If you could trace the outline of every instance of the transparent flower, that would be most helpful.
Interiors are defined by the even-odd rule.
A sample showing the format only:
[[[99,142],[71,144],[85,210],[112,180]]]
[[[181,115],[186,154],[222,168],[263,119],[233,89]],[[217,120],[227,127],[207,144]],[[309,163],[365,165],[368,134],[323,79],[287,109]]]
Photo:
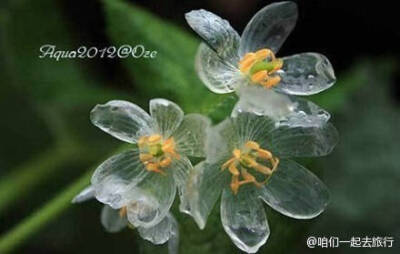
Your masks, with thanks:
[[[276,126],[303,127],[320,127],[326,124],[330,118],[330,114],[328,112],[312,102],[295,96],[287,95],[272,91],[273,90],[264,90],[264,88],[252,86],[254,87],[245,87],[240,90],[241,95],[233,110],[232,115],[234,117],[238,114],[244,112],[252,113],[261,116],[268,116],[274,120]]]
[[[298,13],[296,4],[292,2],[279,2],[268,5],[255,14],[245,28],[241,37],[230,25],[229,22],[212,13],[205,10],[195,10],[186,14],[186,19],[193,30],[197,32],[204,41],[199,47],[196,60],[196,67],[200,78],[211,91],[222,94],[237,91],[246,86],[257,86],[293,95],[309,95],[318,93],[332,86],[335,81],[334,71],[328,59],[319,53],[303,53],[277,59],[275,55],[294,27],[297,20]]]
[[[91,122],[104,131],[121,140],[133,144],[131,148],[106,160],[96,170],[91,178],[91,182],[96,199],[116,210],[125,209],[129,223],[136,227],[142,227],[147,228],[152,227],[161,222],[167,214],[174,200],[177,187],[181,197],[188,173],[193,168],[187,156],[205,157],[204,147],[206,131],[210,123],[207,118],[198,114],[191,114],[185,115],[178,105],[165,99],[152,99],[150,103],[150,115],[136,105],[125,101],[111,101],[103,105],[97,105],[91,112]]]
[[[222,224],[225,230],[237,247],[249,253],[255,253],[266,242],[270,232],[262,200],[277,211],[287,216],[298,219],[309,219],[318,216],[325,208],[329,200],[329,194],[327,188],[313,173],[289,158],[296,157],[305,157],[322,156],[331,152],[338,140],[338,135],[336,130],[329,122],[320,127],[308,126],[293,127],[277,125],[275,121],[269,117],[243,112],[234,117],[229,118],[212,128],[209,133],[207,141],[207,159],[196,166],[190,176],[180,209],[193,217],[201,229],[205,227],[206,221],[215,203],[222,193],[220,211]]]
[[[168,213],[161,222],[149,228],[139,227],[137,229],[139,234],[142,238],[151,242],[154,244],[165,244],[168,240],[168,245],[169,253],[172,254],[178,253],[179,239],[179,232],[178,225],[174,217],[169,213]],[[115,233],[120,231],[126,227],[134,228],[129,222],[127,218],[127,208],[125,207],[118,209],[114,209],[107,205],[104,205],[101,214],[101,222],[106,231],[111,233]],[[80,203],[94,198],[95,192],[94,188],[91,185],[79,193],[72,201],[74,203]],[[135,206],[132,203],[131,206]]]

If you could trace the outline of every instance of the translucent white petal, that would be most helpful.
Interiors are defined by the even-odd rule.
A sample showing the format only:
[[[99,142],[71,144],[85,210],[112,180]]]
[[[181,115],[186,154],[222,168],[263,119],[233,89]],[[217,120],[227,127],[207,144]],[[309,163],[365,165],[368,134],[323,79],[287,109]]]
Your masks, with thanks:
[[[95,191],[96,198],[101,202],[110,206],[115,209],[121,208],[123,206],[129,201],[128,191],[134,186],[144,179],[149,173],[145,168],[139,157],[139,151],[136,149],[132,149],[111,157],[101,164],[95,171],[91,179],[91,183]]]
[[[205,44],[201,43],[197,52],[195,63],[196,70],[202,82],[214,93],[223,94],[232,92],[243,83],[247,82],[245,78],[235,66],[238,64],[233,65],[228,63],[221,58],[212,50]]]
[[[262,115],[271,117],[273,120],[278,121],[282,119],[287,117],[292,111],[294,107],[293,103],[288,96],[283,95],[276,92],[275,91],[258,86],[248,86],[240,89],[238,93],[240,97],[232,112],[232,116],[236,117],[242,112],[247,112],[262,116]]]
[[[155,124],[154,128],[156,133],[160,133],[166,138],[170,137],[172,133],[176,130],[183,120],[184,114],[181,108],[175,103],[165,99],[151,99],[150,102],[150,112]]]
[[[229,186],[230,177],[226,171],[221,172],[221,166],[222,162],[217,164],[209,164],[205,162],[201,162],[194,167],[196,168],[192,171],[180,205],[180,211],[188,214],[192,216],[198,225],[200,229],[204,228],[208,217],[215,203],[218,199],[224,186]]]
[[[305,127],[316,127],[324,125],[328,121],[330,117],[329,113],[312,102],[293,96],[289,96],[270,90],[260,87],[256,87],[244,87],[239,90],[240,99],[235,106],[232,112],[232,116],[235,117],[242,112],[247,112],[270,117],[276,122],[276,126]]]
[[[162,244],[168,241],[169,240],[175,241],[177,240],[179,236],[178,225],[175,219],[172,215],[168,213],[168,214],[161,222],[154,226],[149,228],[139,227],[138,230],[139,233],[142,238],[151,242],[154,244]],[[170,239],[172,238],[177,238],[175,239]]]
[[[181,124],[177,130],[173,135],[176,144],[176,148],[179,154],[184,154],[188,156],[201,157],[205,157],[205,146],[207,130],[210,128],[211,122],[208,118],[199,114],[187,114],[184,118]]]
[[[146,178],[129,191],[129,199],[130,201],[127,207],[127,216],[130,223],[136,227],[152,227],[159,223],[167,214],[174,200],[176,191],[176,187],[172,173],[168,172],[165,176],[158,173],[151,172]]]
[[[95,197],[95,192],[94,188],[91,185],[82,190],[79,194],[75,196],[71,202],[74,203],[81,203],[89,200]]]
[[[235,129],[236,135],[238,137],[238,141],[236,147],[240,147],[248,141],[254,141],[261,144],[268,136],[271,131],[275,128],[275,122],[270,117],[264,116],[258,116],[252,113],[243,112],[237,115],[237,117],[231,118],[231,120]]]
[[[117,138],[123,141],[131,143],[136,143],[139,137],[147,133],[151,124],[151,118],[146,112],[136,105],[126,101],[122,101],[114,100],[102,105],[97,105],[91,112],[90,116],[92,123],[104,131]]]
[[[193,169],[193,167],[189,159],[185,156],[181,156],[179,160],[173,160],[172,164],[169,166],[167,170],[170,170],[173,174],[174,179],[177,186],[178,192],[181,202],[181,204],[184,198],[184,194],[186,191],[187,183],[189,176]]]
[[[273,130],[263,144],[275,154],[279,158],[302,157],[313,157],[326,155],[330,153],[338,142],[338,135],[337,131],[332,124],[328,123],[323,124],[323,125],[315,127],[296,127],[282,126]]]
[[[236,31],[230,26],[229,22],[212,13],[205,10],[195,10],[185,14],[185,17],[188,23],[191,27],[207,44],[210,47],[217,53],[219,57],[223,59],[223,60],[232,64],[236,64],[239,60],[237,52],[238,52],[240,38]]]
[[[312,102],[307,100],[292,96],[291,95],[290,99],[292,103],[291,113],[284,118],[279,121],[278,126],[301,127],[321,127],[327,123],[330,118],[330,114],[328,112]]]
[[[326,186],[312,173],[294,161],[286,160],[281,160],[277,171],[272,176],[266,186],[260,189],[260,197],[275,210],[287,216],[298,219],[309,219],[317,216],[324,211],[329,201],[329,193]]]
[[[326,57],[317,53],[303,53],[283,58],[283,66],[279,73],[281,77],[281,82],[274,88],[280,91],[288,94],[299,95],[310,95],[318,93],[331,87],[335,83],[336,79],[332,65]]]
[[[237,195],[234,195],[229,188],[224,189],[221,202],[221,218],[224,229],[237,247],[248,253],[256,253],[260,247],[265,244],[269,236],[270,232],[265,211],[261,201],[258,197],[254,186],[242,186]]]
[[[207,134],[206,145],[206,151],[207,155],[206,160],[209,164],[214,164],[219,161],[223,161],[230,158],[234,147],[238,142],[238,137],[234,127],[231,119],[227,118],[227,119],[223,121],[217,125],[210,128]]]
[[[268,48],[276,53],[293,29],[296,23],[298,14],[297,9],[297,5],[293,2],[277,2],[269,5],[257,12],[247,25],[241,37],[240,42],[239,55],[242,56],[247,53],[256,51],[263,48]]]
[[[254,141],[261,144],[266,140],[269,134],[275,127],[275,121],[269,117],[265,116],[260,116],[247,112],[239,112],[232,118],[228,118],[211,129],[208,135],[206,147],[207,153],[207,162],[214,163],[217,161],[225,161],[231,157],[233,149],[238,148],[240,149],[247,141]]]
[[[127,221],[126,217],[121,217],[118,209],[114,209],[107,205],[105,205],[102,210],[101,213],[101,222],[106,231],[112,233],[118,232],[128,225],[128,221]]]

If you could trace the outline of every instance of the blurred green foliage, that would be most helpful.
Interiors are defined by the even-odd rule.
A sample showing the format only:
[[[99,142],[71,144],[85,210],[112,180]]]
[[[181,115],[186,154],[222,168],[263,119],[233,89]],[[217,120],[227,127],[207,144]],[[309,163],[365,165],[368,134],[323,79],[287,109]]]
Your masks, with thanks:
[[[145,253],[166,253],[166,246],[155,246],[143,240],[131,229],[118,234],[105,234],[99,222],[100,204],[93,202],[80,206],[69,205],[69,199],[89,180],[90,172],[109,153],[116,153],[118,143],[90,125],[87,114],[95,104],[114,99],[128,99],[146,108],[149,98],[162,97],[178,102],[186,112],[199,112],[208,114],[216,123],[227,116],[237,99],[234,95],[216,95],[207,90],[197,77],[194,68],[194,59],[199,41],[177,26],[160,19],[140,8],[121,0],[102,0],[107,34],[115,46],[143,44],[146,49],[159,51],[155,59],[120,59],[121,65],[128,74],[130,90],[124,92],[115,88],[95,72],[87,70],[88,61],[43,59],[38,58],[40,45],[53,44],[60,49],[72,49],[75,45],[58,2],[49,0],[30,2],[22,0],[5,3],[0,12],[0,52],[2,68],[0,75],[0,111],[2,115],[0,161],[0,201],[1,219],[10,218],[0,229],[3,234],[23,217],[28,217],[0,241],[14,244],[9,249],[21,247],[23,252],[80,253],[103,253],[127,251]],[[346,143],[339,146],[338,150],[326,160],[304,161],[313,171],[321,175],[323,167],[330,170],[326,178],[332,189],[333,197],[332,210],[322,216],[322,232],[329,234],[335,223],[329,215],[342,219],[349,225],[363,225],[373,214],[362,212],[366,210],[376,211],[381,203],[376,200],[386,199],[383,205],[390,206],[399,205],[394,194],[381,196],[373,192],[377,188],[390,188],[395,193],[395,179],[399,179],[397,154],[399,142],[389,142],[399,123],[395,122],[386,126],[384,120],[398,118],[393,104],[387,103],[387,92],[384,88],[377,90],[370,86],[372,81],[378,88],[388,86],[393,64],[385,59],[372,63],[354,64],[354,68],[339,76],[337,84],[330,90],[310,98],[332,113]],[[238,253],[221,227],[218,205],[214,210],[204,231],[200,231],[190,217],[179,213],[175,202],[173,210],[180,224],[181,241],[180,246],[181,253]],[[297,221],[282,216],[267,208],[272,233],[266,245],[260,249],[260,253],[288,253],[304,245],[306,232],[314,221]],[[362,184],[374,183],[363,198],[363,202],[353,203],[361,194],[345,195],[356,187],[353,182],[363,178]],[[389,218],[379,227],[359,227],[359,233],[370,232],[399,234],[399,231],[386,231],[391,227]],[[54,198],[35,213],[29,216],[35,206]],[[365,159],[366,154],[378,155],[379,160],[373,160],[377,165]],[[71,210],[56,221],[50,222],[67,209]],[[83,173],[83,169],[91,169],[77,180],[72,181]],[[390,182],[382,182],[382,176],[386,175]],[[351,226],[341,228],[336,225],[339,230],[351,230]],[[22,211],[14,214],[12,207],[16,207]],[[68,189],[64,189],[68,182],[73,182]],[[368,96],[358,92],[365,90]],[[393,216],[396,211],[388,210]],[[358,133],[364,127],[365,133]],[[40,231],[48,223],[47,229]],[[371,108],[365,106],[378,105]]]
[[[399,212],[400,202],[399,194],[400,172],[400,161],[399,157],[400,147],[400,106],[391,95],[390,84],[394,83],[393,74],[395,63],[387,59],[382,61],[382,65],[364,74],[368,82],[347,100],[343,104],[342,109],[335,114],[336,127],[340,130],[341,140],[334,153],[322,160],[321,164],[325,170],[325,181],[331,191],[331,203],[327,211],[310,231],[313,235],[337,236],[344,240],[350,240],[351,236],[358,237],[391,237],[395,239],[394,247],[389,249],[372,249],[366,252],[365,248],[359,250],[347,248],[348,253],[399,253],[400,246],[396,241],[400,236],[400,230],[398,226],[400,222]]]

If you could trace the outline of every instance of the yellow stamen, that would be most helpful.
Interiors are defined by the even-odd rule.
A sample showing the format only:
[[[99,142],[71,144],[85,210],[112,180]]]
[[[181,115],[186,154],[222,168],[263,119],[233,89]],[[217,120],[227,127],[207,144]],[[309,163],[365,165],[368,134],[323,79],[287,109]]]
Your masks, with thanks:
[[[251,80],[255,83],[259,83],[263,82],[268,79],[268,71],[264,70],[262,71],[257,72],[251,76]]]
[[[270,151],[262,149],[256,148],[252,148],[255,150],[257,150],[258,156],[264,159],[267,159],[268,160],[272,158],[272,153]]]
[[[142,162],[146,162],[151,160],[153,159],[153,155],[149,154],[148,154],[143,153],[139,155],[139,157]]]
[[[231,163],[228,168],[230,173],[235,176],[241,175],[240,174],[240,173],[238,169],[234,163]]]
[[[264,49],[257,50],[255,53],[251,52],[245,54],[243,58],[239,61],[238,65],[240,72],[249,77],[250,80],[255,84],[257,84],[269,89],[270,88],[278,84],[282,79],[275,73],[283,67],[283,59],[277,59],[274,54],[270,49]]]
[[[236,195],[238,191],[240,186],[239,181],[239,177],[238,175],[234,175],[233,177],[232,175],[232,180],[230,186],[234,194]]]
[[[151,143],[156,143],[160,141],[161,141],[162,138],[161,135],[157,134],[153,135],[152,135],[148,137],[148,142]]]
[[[158,164],[153,163],[150,163],[146,164],[146,169],[149,171],[159,173],[163,175],[167,175],[166,174],[163,170],[160,169]]]
[[[232,177],[230,186],[233,193],[236,194],[239,190],[240,186],[245,185],[243,184],[253,183],[255,186],[260,187],[267,182],[270,177],[276,170],[279,163],[279,159],[273,156],[271,152],[267,150],[260,148],[260,146],[257,142],[249,141],[244,144],[243,149],[234,149],[232,153],[233,157],[224,163],[221,167],[222,170],[228,168],[230,173],[232,174]],[[250,169],[261,174],[266,176],[265,177],[264,181],[259,182],[254,175],[247,171]],[[262,165],[268,163],[272,168],[268,166]]]
[[[235,156],[234,158],[232,158],[225,162],[221,167],[222,171],[227,168],[228,168],[231,163],[236,160]]]
[[[242,73],[247,73],[256,61],[256,55],[253,53],[247,53],[242,59],[239,63],[239,68]]]
[[[119,210],[119,215],[122,219],[123,218],[127,215],[127,207],[125,206],[123,207]]]
[[[260,147],[258,143],[253,141],[248,141],[247,143],[246,141],[245,147],[248,148],[256,150],[258,150]]]
[[[258,164],[253,167],[253,168],[259,172],[265,174],[265,175],[269,175],[272,174],[272,169],[271,169],[268,167]]]
[[[180,159],[180,154],[176,153],[175,146],[175,140],[171,137],[165,140],[164,140],[162,136],[158,134],[154,134],[149,136],[144,136],[139,139],[138,144],[140,152],[139,157],[141,161],[146,167],[148,171],[159,173],[165,175],[166,173],[160,168],[165,168],[172,164],[173,159]]]
[[[146,143],[147,139],[147,137],[145,136],[141,137],[140,137],[138,141],[138,146],[141,147]]]
[[[259,83],[261,84],[261,85],[267,88],[270,88],[274,86],[279,83],[281,79],[280,76],[274,76],[267,78],[267,80]]]
[[[171,164],[172,160],[170,157],[167,157],[165,158],[159,162],[159,165],[162,167],[166,167]]]
[[[258,61],[264,60],[265,59],[269,57],[272,58],[269,60],[275,60],[275,56],[273,52],[269,49],[262,49],[257,51],[256,50],[255,54]]]
[[[234,159],[235,158],[237,159],[240,158],[241,152],[239,149],[234,149],[233,152]]]

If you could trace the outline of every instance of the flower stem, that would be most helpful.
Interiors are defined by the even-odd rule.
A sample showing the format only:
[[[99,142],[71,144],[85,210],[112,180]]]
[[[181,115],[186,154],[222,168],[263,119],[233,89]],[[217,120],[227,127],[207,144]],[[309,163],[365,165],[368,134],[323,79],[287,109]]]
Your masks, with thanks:
[[[17,225],[8,232],[0,237],[0,253],[8,253],[15,249],[18,245],[38,231],[44,226],[54,219],[70,206],[72,198],[79,193],[82,189],[88,185],[93,170],[88,170],[87,172],[70,185],[63,191],[45,205],[32,214]]]
[[[71,206],[72,199],[84,188],[90,183],[90,178],[94,170],[88,170],[87,172],[67,187],[54,198],[48,202],[42,207],[32,214],[6,233],[0,236],[0,252],[1,254],[10,252],[16,248],[32,235],[38,231],[44,226],[61,214],[65,210]],[[130,145],[122,145],[110,154],[116,154],[132,146]],[[73,148],[74,154],[79,151]],[[37,167],[43,166],[39,162]],[[29,168],[28,172],[33,169]]]

